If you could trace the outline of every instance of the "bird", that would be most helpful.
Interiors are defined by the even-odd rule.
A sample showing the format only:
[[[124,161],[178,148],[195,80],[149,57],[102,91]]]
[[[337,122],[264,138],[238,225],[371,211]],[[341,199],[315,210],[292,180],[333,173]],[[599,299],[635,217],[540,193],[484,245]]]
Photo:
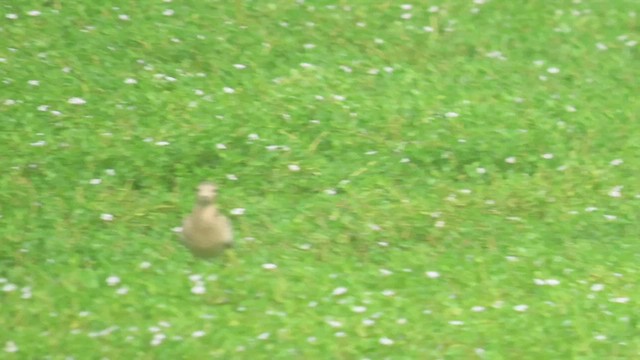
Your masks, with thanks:
[[[190,215],[185,218],[183,222],[182,241],[183,245],[197,258],[212,258],[220,254],[226,249],[233,246],[233,233],[231,222],[216,208],[215,202],[217,195],[217,186],[209,182],[203,182],[197,188],[196,203]]]

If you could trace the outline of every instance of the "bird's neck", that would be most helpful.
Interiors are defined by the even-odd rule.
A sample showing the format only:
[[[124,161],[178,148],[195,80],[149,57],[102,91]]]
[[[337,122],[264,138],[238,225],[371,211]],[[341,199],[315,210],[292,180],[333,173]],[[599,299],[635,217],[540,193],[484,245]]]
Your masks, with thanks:
[[[213,206],[213,202],[209,200],[201,200],[196,202],[196,208],[201,207],[199,208],[204,208],[208,207]]]
[[[217,210],[213,203],[210,202],[206,203],[197,203],[193,210],[193,213],[198,216],[206,216],[215,215],[217,214]]]

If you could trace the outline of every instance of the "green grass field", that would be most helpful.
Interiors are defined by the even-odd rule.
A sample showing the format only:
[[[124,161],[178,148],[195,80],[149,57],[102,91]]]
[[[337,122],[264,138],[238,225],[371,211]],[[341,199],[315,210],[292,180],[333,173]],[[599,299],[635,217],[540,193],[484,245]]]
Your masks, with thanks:
[[[63,1],[7,0],[0,9],[0,359],[640,359],[640,100],[639,26],[637,0],[511,1],[504,0],[374,1],[214,1]],[[193,205],[195,185],[204,180],[220,185],[220,206],[234,223],[237,247],[211,262],[196,260],[179,244],[176,229]]]

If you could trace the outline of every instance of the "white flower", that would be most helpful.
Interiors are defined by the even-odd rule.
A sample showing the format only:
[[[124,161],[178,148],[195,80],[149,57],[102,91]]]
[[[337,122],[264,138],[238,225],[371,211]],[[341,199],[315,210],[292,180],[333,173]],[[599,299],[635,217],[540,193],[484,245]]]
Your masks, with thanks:
[[[194,282],[198,282],[202,281],[203,276],[200,274],[192,274],[188,277],[190,281]]]
[[[5,352],[12,353],[14,353],[18,351],[19,349],[15,342],[11,341],[7,341],[5,344],[5,349],[4,347]]]
[[[223,89],[224,93],[231,94],[235,93],[235,89],[234,89],[230,87],[224,87]]]
[[[140,262],[139,268],[142,269],[147,269],[151,267],[151,263],[146,261],[145,261],[141,263]]]
[[[128,15],[124,14],[119,14],[118,17],[120,20],[125,21],[129,21],[130,19],[130,17]]]
[[[16,290],[18,288],[17,285],[10,283],[3,285],[3,291],[6,292],[12,292]]]
[[[547,69],[547,72],[551,74],[556,74],[560,72],[560,69],[556,67],[551,67]]]
[[[32,16],[40,16],[41,14],[41,12],[37,10],[31,10],[27,12],[27,15]]]
[[[486,168],[480,167],[479,166],[476,170],[477,173],[480,174],[485,174],[487,172]]]
[[[332,320],[326,320],[327,324],[334,328],[338,328],[343,326],[343,325],[340,321]]]
[[[424,26],[423,29],[426,32],[434,32],[434,28],[430,26]]]
[[[455,118],[459,117],[459,114],[455,112],[447,112],[446,114],[445,112],[445,117],[450,118]]]
[[[347,293],[348,289],[345,287],[339,287],[335,289],[334,289],[332,293],[332,295],[337,296],[343,295],[343,294]]]
[[[288,169],[293,172],[295,172],[300,171],[301,167],[295,164],[290,164],[289,166],[288,164]]]
[[[364,306],[353,306],[352,309],[352,311],[357,313],[361,313],[365,312],[367,308]]]
[[[379,269],[380,274],[383,276],[388,276],[392,274],[393,274],[393,272],[389,270],[385,269]]]
[[[229,212],[233,215],[239,216],[244,214],[245,213],[245,209],[243,208],[235,208],[233,209]]]
[[[501,51],[491,51],[486,54],[487,57],[502,60],[507,60],[507,59],[503,54]]]
[[[106,280],[106,283],[110,286],[114,286],[120,283],[121,281],[121,280],[118,276],[112,275],[113,276],[109,276]]]
[[[259,135],[254,133],[252,133],[248,135],[248,139],[251,141],[255,141],[260,139]]]
[[[194,294],[199,295],[204,294],[206,291],[206,289],[203,284],[197,284],[191,288],[191,292]]]
[[[124,81],[125,84],[130,84],[128,85],[136,84],[139,82],[136,79],[132,78],[126,78]]]
[[[392,339],[385,337],[383,337],[379,339],[379,343],[386,346],[389,346],[394,344],[394,341]]]
[[[167,10],[164,10],[162,14],[165,16],[171,16],[175,14],[174,10],[170,9],[165,9]]]
[[[450,323],[448,324],[456,326],[460,326],[464,324],[464,321],[457,320],[453,320],[448,322]]]
[[[615,197],[617,198],[622,196],[621,192],[623,188],[623,186],[616,186],[608,193],[610,197]]]
[[[528,305],[520,304],[522,305],[517,305],[512,308],[516,311],[520,312],[524,312],[528,310]]]
[[[438,278],[440,277],[440,273],[435,271],[428,271],[424,273],[426,276],[433,279]]]
[[[228,147],[224,144],[220,143],[216,145],[216,148],[220,150],[226,150],[227,148]]]
[[[390,297],[395,295],[396,294],[394,290],[386,289],[388,290],[383,290],[382,293],[384,296]]]
[[[610,165],[614,166],[618,166],[622,164],[623,164],[624,161],[621,159],[615,159],[610,162]]]
[[[594,335],[594,339],[600,341],[604,341],[608,338],[606,337],[608,336],[600,334],[595,336]]]
[[[513,164],[517,162],[516,157],[510,156],[505,159],[505,163],[506,162],[510,164]]]
[[[34,86],[38,86],[40,85],[40,81],[36,80],[29,80],[28,83],[29,85]]]
[[[473,306],[471,309],[471,311],[476,312],[482,312],[486,310],[487,309],[483,306]]]
[[[263,269],[270,270],[272,270],[277,269],[277,265],[272,263],[266,263],[262,265]]]
[[[616,297],[618,298],[614,298],[610,299],[611,302],[620,303],[625,303],[629,302],[630,298],[626,297]]]
[[[129,290],[128,287],[121,287],[115,291],[119,295],[123,295],[127,294]]]
[[[246,65],[240,64],[234,64],[234,66],[233,64],[234,68],[239,69],[241,70],[246,68]]]
[[[332,188],[330,189],[325,189],[324,192],[325,194],[330,195],[336,195],[337,193],[338,192],[334,189]]]
[[[163,339],[164,338],[158,338],[154,336],[154,338],[150,341],[150,345],[153,346],[158,346],[162,343]]]
[[[260,340],[266,340],[270,337],[270,333],[269,332],[265,332],[261,334],[256,337]]]
[[[603,284],[595,283],[597,284],[593,284],[590,288],[591,291],[596,292],[602,291],[605,287]]]
[[[545,159],[553,159],[554,155],[551,153],[546,153],[541,156]]]
[[[439,228],[443,228],[445,225],[446,224],[445,221],[441,220],[439,220],[435,222],[435,227]]]
[[[30,144],[32,146],[37,147],[41,147],[46,145],[47,144],[46,141],[41,140]]]
[[[14,13],[9,13],[5,15],[6,18],[10,20],[14,20],[18,19],[18,15]]]
[[[86,104],[86,100],[83,99],[78,97],[73,97],[68,99],[68,103],[74,105],[82,105]]]
[[[371,230],[376,231],[380,231],[382,229],[379,225],[375,224],[368,224],[368,226]]]
[[[201,330],[193,332],[191,336],[195,338],[198,338],[204,336],[206,333],[204,331]]]
[[[30,287],[25,287],[21,289],[22,293],[21,298],[24,299],[28,299],[32,298],[32,294],[31,289]]]
[[[94,179],[91,179],[89,182],[89,184],[93,185],[97,185],[101,184],[102,180],[98,178]]]
[[[114,217],[112,214],[104,213],[100,215],[100,219],[104,221],[113,221]]]
[[[551,286],[556,286],[560,284],[560,281],[556,279],[547,279],[546,281],[545,279],[545,284]]]

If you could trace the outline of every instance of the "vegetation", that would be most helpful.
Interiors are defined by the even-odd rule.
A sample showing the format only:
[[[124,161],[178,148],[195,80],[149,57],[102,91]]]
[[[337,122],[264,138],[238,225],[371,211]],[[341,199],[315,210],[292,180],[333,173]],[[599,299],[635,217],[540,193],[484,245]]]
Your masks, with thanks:
[[[637,2],[630,0],[534,1],[474,0],[407,3],[388,1],[216,1],[90,2],[11,0],[3,4],[0,22],[0,254],[0,350],[8,359],[207,359],[632,359],[640,357],[638,286],[640,246],[640,121]],[[194,203],[194,186],[207,179],[219,185],[219,205],[234,223],[236,247],[213,261],[196,260],[177,241],[179,225]]]

